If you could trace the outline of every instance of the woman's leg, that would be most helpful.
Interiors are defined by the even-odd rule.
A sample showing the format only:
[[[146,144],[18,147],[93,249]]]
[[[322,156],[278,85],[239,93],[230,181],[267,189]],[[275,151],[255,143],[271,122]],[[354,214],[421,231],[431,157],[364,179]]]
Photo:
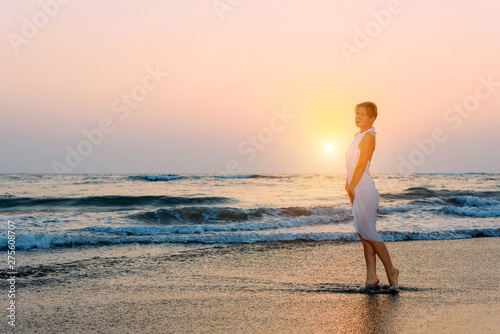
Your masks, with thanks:
[[[383,263],[386,271],[390,286],[398,285],[398,280],[399,270],[395,268],[392,264],[390,256],[384,242],[379,242],[368,240],[364,240],[370,244]]]
[[[358,235],[363,244],[364,253],[367,271],[366,282],[365,284],[375,284],[379,281],[376,274],[376,253],[372,245],[362,238],[358,232]]]

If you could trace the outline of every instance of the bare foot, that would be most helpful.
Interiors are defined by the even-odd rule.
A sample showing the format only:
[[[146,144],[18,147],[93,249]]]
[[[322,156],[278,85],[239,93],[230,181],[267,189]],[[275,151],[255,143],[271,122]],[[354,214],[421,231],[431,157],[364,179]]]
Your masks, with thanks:
[[[399,270],[395,268],[394,267],[394,272],[389,276],[388,277],[389,283],[391,287],[396,287],[398,286],[398,282]]]
[[[379,279],[377,278],[373,280],[367,280],[365,284],[366,287],[374,287],[379,283]]]

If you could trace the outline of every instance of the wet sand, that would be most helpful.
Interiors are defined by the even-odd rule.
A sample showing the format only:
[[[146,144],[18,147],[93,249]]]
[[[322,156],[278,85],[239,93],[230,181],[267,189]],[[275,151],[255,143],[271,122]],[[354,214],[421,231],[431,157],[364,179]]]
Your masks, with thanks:
[[[499,313],[500,244],[498,238],[477,238],[461,240],[387,242],[395,266],[400,269],[400,293],[392,293],[387,289],[388,283],[381,261],[377,262],[382,288],[371,291],[363,289],[365,269],[361,242],[302,242],[209,246],[199,249],[187,249],[172,255],[125,257],[103,257],[26,271],[18,281],[16,329],[12,330],[5,321],[0,331],[24,333],[348,333],[500,333]]]

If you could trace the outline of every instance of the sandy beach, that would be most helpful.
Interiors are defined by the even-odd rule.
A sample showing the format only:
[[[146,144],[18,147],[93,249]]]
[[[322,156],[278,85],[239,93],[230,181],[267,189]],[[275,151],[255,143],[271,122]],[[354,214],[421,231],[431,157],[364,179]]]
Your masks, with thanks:
[[[391,242],[387,244],[395,265],[401,270],[399,294],[390,293],[382,264],[377,265],[382,288],[371,291],[364,290],[364,267],[362,245],[358,242],[289,242],[210,246],[199,249],[187,249],[170,255],[126,257],[106,257],[104,248],[102,257],[48,267],[38,267],[24,273],[17,283],[18,297],[16,332],[23,333],[296,333],[492,333],[500,331],[498,282],[500,245],[497,238],[477,238],[461,240]]]

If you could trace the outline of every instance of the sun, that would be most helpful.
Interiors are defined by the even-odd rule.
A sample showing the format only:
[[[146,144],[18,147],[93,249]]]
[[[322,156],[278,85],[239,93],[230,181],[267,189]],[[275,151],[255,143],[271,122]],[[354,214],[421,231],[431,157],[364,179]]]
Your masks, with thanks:
[[[326,150],[330,152],[332,152],[334,150],[334,146],[332,144],[328,144],[326,147]]]

